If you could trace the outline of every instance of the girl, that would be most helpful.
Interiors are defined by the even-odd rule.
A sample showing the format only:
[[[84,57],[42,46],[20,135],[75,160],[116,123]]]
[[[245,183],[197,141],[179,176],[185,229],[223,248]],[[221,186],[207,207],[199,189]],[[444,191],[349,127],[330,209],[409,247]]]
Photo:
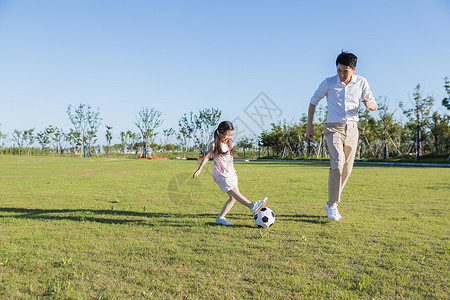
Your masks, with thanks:
[[[193,178],[197,177],[201,172],[202,169],[213,154],[214,166],[212,174],[214,180],[223,192],[228,194],[229,198],[225,203],[219,215],[215,220],[216,224],[227,225],[233,225],[225,217],[232,207],[236,200],[249,208],[252,213],[255,214],[259,212],[266,204],[268,199],[266,197],[258,202],[252,203],[248,200],[239,192],[236,172],[233,165],[234,149],[234,144],[231,140],[234,130],[232,123],[228,121],[222,121],[214,132],[214,141],[211,142],[209,146],[209,150],[202,161],[197,171],[193,174]]]

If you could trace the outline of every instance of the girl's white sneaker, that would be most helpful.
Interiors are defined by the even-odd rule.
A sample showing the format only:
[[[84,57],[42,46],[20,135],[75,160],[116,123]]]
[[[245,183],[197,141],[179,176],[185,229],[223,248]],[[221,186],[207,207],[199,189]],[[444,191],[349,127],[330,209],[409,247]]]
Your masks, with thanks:
[[[254,203],[251,203],[251,206],[249,207],[251,211],[254,215],[258,213],[267,203],[268,199],[266,196],[265,198],[261,200]]]
[[[215,223],[220,225],[224,225],[229,226],[233,224],[230,222],[225,218],[216,217],[215,219]]]

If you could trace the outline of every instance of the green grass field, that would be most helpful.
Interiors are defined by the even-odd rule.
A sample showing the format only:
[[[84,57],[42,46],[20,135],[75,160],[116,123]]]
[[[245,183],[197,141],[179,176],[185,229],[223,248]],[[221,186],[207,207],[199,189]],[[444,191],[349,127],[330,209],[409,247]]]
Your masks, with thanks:
[[[355,166],[339,207],[342,218],[339,222],[329,222],[323,209],[327,196],[328,164],[268,162],[235,162],[241,191],[251,202],[269,196],[268,206],[276,213],[276,223],[269,229],[257,229],[248,210],[237,202],[228,216],[233,227],[215,226],[214,220],[227,198],[214,183],[211,176],[211,161],[197,180],[190,178],[199,164],[195,161],[160,161],[0,156],[0,299],[9,299],[116,299],[139,298],[164,299],[318,299],[449,299],[449,196],[450,170],[445,168],[426,168]]]

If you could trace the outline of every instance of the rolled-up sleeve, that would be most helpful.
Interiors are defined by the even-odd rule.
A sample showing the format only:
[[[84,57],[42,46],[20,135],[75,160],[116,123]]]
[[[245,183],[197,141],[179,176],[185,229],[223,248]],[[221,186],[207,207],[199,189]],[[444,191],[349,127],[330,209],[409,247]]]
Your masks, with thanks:
[[[368,99],[371,103],[372,102],[376,103],[375,99],[372,94],[369,84],[365,78],[364,79],[362,83],[362,97],[361,101],[364,98]]]
[[[327,95],[327,81],[325,80],[323,81],[322,81],[318,88],[315,92],[313,96],[310,101],[310,103],[314,105],[318,105],[319,101]]]

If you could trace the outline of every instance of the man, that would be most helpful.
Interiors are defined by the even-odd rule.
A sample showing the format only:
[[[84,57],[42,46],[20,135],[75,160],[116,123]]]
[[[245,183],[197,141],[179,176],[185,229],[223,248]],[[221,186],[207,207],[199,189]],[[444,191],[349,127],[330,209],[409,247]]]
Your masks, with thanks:
[[[376,110],[377,106],[366,79],[354,73],[356,69],[357,57],[351,53],[343,52],[336,58],[337,75],[332,77],[326,78],[320,85],[311,99],[308,114],[308,126],[306,134],[308,139],[314,137],[313,120],[316,106],[322,98],[326,96],[328,108],[327,111],[327,118],[325,124],[325,135],[330,154],[330,161],[331,167],[329,171],[328,186],[328,201],[325,206],[325,209],[328,213],[328,219],[338,221],[341,217],[337,208],[337,202],[340,202],[340,196],[352,170],[358,142],[358,128],[357,128],[359,105],[361,100],[370,111]]]

